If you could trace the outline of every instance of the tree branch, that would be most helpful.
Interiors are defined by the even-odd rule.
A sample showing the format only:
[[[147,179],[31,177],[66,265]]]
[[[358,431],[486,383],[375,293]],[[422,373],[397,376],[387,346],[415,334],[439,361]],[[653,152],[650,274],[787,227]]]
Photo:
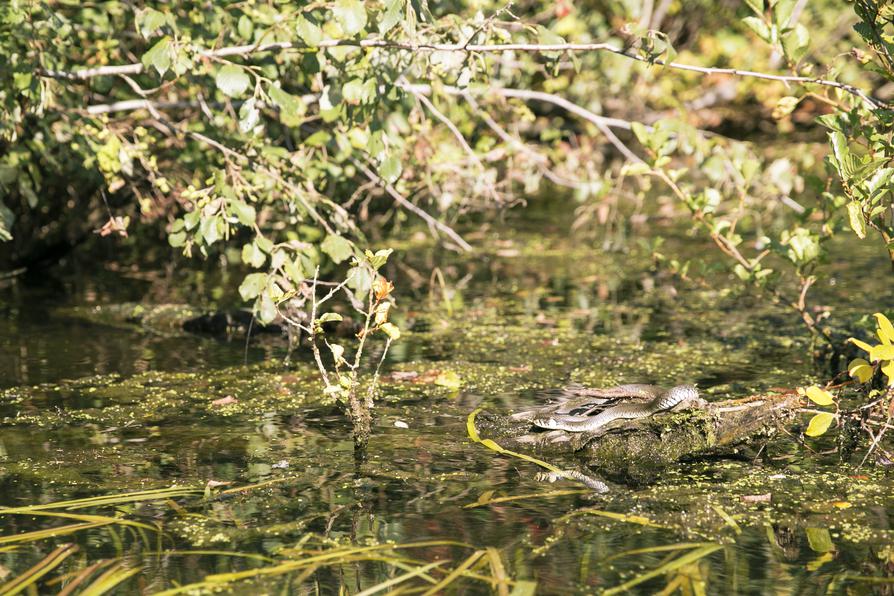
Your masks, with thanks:
[[[197,56],[201,58],[217,58],[233,56],[246,56],[258,53],[284,50],[314,51],[320,48],[343,47],[377,48],[409,52],[428,51],[473,53],[488,53],[512,51],[537,53],[554,52],[608,52],[639,62],[708,75],[719,74],[801,84],[810,84],[839,89],[859,98],[872,109],[887,106],[886,102],[873,97],[855,86],[831,80],[793,75],[782,75],[730,68],[705,67],[637,55],[608,43],[574,43],[552,44],[517,43],[495,44],[469,44],[405,43],[375,39],[355,40],[324,40],[312,47],[301,43],[281,42],[259,45],[255,44],[197,51]],[[145,70],[142,62],[122,65],[110,65],[73,71],[59,71],[39,68],[36,73],[42,77],[70,80],[85,80],[99,76],[138,74]]]
[[[372,181],[376,182],[380,186],[402,207],[412,212],[424,220],[433,229],[437,229],[449,237],[464,251],[473,251],[472,246],[470,245],[450,227],[435,219],[433,217],[403,196],[394,186],[388,183],[365,164],[356,159],[352,158],[353,163],[360,170]]]

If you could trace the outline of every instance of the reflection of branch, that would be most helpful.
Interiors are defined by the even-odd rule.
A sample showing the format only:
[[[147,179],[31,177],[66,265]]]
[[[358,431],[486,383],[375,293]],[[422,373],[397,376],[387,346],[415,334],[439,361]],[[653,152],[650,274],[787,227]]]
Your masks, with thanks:
[[[388,183],[365,164],[356,159],[352,158],[353,164],[359,169],[371,180],[375,182],[379,185],[402,207],[412,212],[421,218],[433,229],[437,229],[449,237],[461,248],[465,251],[471,251],[472,247],[450,227],[437,220],[406,198],[392,185]]]
[[[312,47],[292,42],[279,42],[260,45],[254,44],[199,51],[195,55],[199,58],[217,58],[231,56],[248,56],[256,53],[287,50],[312,51],[318,48],[345,47],[378,48],[409,52],[428,51],[474,53],[504,52],[509,51],[538,53],[557,52],[608,52],[644,63],[708,75],[717,74],[777,81],[788,83],[813,84],[842,90],[859,98],[871,108],[876,109],[888,104],[872,97],[857,87],[836,81],[795,75],[781,75],[731,68],[704,67],[642,56],[608,43],[573,43],[551,44],[517,43],[495,44],[472,44],[404,43],[375,39],[355,40],[324,40]],[[37,76],[69,80],[85,80],[99,76],[130,74],[138,74],[146,70],[142,63],[111,65],[74,71],[37,70]]]

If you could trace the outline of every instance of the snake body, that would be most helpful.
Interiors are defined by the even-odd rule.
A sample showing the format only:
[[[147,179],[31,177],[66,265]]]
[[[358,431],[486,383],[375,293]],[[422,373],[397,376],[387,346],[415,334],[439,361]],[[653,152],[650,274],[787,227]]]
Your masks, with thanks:
[[[609,408],[594,416],[555,416],[543,418],[535,418],[533,422],[537,427],[572,432],[586,432],[593,431],[609,423],[619,419],[632,419],[643,418],[674,407],[685,400],[698,398],[698,390],[693,385],[680,385],[668,390],[659,387],[647,385],[626,385],[602,392],[608,396],[610,391],[613,395],[632,397],[647,397],[652,399],[647,402],[625,403]]]

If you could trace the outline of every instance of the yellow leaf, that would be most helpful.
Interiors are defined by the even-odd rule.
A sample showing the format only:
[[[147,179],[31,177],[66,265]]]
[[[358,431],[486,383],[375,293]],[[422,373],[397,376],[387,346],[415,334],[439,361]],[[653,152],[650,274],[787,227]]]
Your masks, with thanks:
[[[456,390],[461,387],[461,380],[455,371],[444,371],[437,376],[434,381],[434,384],[451,389]]]
[[[894,345],[886,344],[875,345],[870,351],[869,356],[871,361],[874,362],[882,360],[894,360]]]
[[[834,414],[823,412],[815,415],[810,421],[807,429],[805,432],[806,435],[812,437],[818,437],[825,433],[828,429],[835,417]]]
[[[872,347],[868,344],[862,341],[855,338],[849,338],[848,341],[867,352],[871,351]]]
[[[834,398],[831,393],[814,385],[806,389],[805,393],[808,398],[815,403],[822,406],[827,406],[834,403]]]
[[[390,340],[395,341],[399,339],[401,335],[400,329],[395,325],[389,322],[381,324],[380,328],[389,338]]]
[[[887,385],[890,387],[894,387],[894,361],[889,361],[881,367],[882,372],[887,378]]]
[[[884,344],[891,345],[894,340],[894,326],[884,314],[880,313],[875,313],[874,315],[877,321],[878,327],[879,327],[877,331],[879,338]]]
[[[851,361],[848,366],[849,375],[855,378],[861,383],[866,383],[873,377],[873,368],[867,361],[861,358],[858,358]]]

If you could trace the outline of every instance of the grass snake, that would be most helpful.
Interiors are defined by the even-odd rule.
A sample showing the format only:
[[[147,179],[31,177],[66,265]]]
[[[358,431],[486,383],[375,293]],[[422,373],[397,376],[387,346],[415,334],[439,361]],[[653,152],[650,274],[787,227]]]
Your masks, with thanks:
[[[668,390],[654,385],[623,385],[611,389],[601,390],[590,390],[590,395],[597,397],[623,397],[646,398],[650,401],[627,402],[609,408],[594,416],[554,416],[534,418],[533,423],[542,428],[572,432],[591,432],[615,420],[644,418],[665,410],[669,410],[685,400],[698,398],[698,390],[693,385],[679,385]]]

